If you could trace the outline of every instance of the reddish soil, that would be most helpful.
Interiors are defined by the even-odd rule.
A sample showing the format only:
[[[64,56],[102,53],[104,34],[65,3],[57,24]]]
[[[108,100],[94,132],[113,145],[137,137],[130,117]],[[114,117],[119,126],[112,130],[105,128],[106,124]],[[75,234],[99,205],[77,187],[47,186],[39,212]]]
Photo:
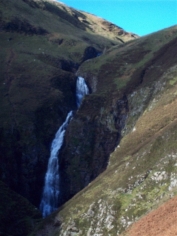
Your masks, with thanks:
[[[177,236],[177,197],[175,197],[165,203],[155,210],[154,210],[147,215],[140,219],[140,220],[131,226],[126,235],[129,236]]]

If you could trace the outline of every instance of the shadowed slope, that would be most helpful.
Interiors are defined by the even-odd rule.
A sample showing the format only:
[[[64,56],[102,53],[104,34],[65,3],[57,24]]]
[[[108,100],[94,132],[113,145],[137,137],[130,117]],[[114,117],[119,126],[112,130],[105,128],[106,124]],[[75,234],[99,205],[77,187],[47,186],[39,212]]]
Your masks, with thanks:
[[[29,234],[31,230],[32,231],[36,224],[41,218],[41,215],[39,211],[30,203],[24,198],[11,190],[2,182],[0,180],[0,231],[0,235],[3,236],[8,236],[12,235],[17,236],[23,236]]]

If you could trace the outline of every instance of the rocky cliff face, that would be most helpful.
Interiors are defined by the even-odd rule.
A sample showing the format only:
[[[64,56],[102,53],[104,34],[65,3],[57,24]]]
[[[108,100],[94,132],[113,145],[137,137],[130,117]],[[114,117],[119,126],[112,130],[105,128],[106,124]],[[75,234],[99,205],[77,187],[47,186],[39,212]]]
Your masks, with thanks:
[[[86,186],[102,172],[106,169],[109,159],[109,155],[118,144],[121,138],[121,131],[124,127],[124,126],[128,111],[128,102],[126,96],[120,98],[116,100],[112,101],[112,105],[108,108],[103,105],[105,101],[101,97],[96,97],[92,94],[85,98],[84,103],[75,115],[73,120],[70,123],[66,133],[66,138],[64,147],[63,147],[60,159],[61,196],[61,202],[64,202],[70,198],[80,190]]]

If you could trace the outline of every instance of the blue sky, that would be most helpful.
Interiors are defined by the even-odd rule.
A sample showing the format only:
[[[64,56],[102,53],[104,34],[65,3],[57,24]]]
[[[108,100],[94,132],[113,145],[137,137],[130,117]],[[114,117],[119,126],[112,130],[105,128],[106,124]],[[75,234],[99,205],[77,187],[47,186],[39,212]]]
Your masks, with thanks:
[[[127,31],[135,33],[141,36],[169,27],[173,25],[177,24],[177,0],[60,0],[65,4],[76,9],[81,10],[92,13],[109,21],[121,27]]]

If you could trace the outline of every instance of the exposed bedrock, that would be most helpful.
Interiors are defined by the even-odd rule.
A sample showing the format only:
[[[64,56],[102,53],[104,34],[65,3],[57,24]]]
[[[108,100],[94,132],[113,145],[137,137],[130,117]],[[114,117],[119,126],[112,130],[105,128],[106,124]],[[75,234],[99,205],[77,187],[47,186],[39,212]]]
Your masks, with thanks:
[[[71,198],[75,194],[90,183],[94,179],[102,172],[106,169],[109,161],[109,156],[119,142],[121,137],[121,131],[124,126],[128,111],[128,102],[126,96],[124,96],[113,103],[111,108],[107,110],[101,106],[101,100],[96,98],[93,94],[85,97],[85,99],[80,109],[70,123],[66,132],[65,141],[61,153],[60,160],[60,187],[61,191],[60,196],[60,204]],[[93,99],[97,100],[97,106],[93,106]],[[88,111],[92,106],[92,112]]]

